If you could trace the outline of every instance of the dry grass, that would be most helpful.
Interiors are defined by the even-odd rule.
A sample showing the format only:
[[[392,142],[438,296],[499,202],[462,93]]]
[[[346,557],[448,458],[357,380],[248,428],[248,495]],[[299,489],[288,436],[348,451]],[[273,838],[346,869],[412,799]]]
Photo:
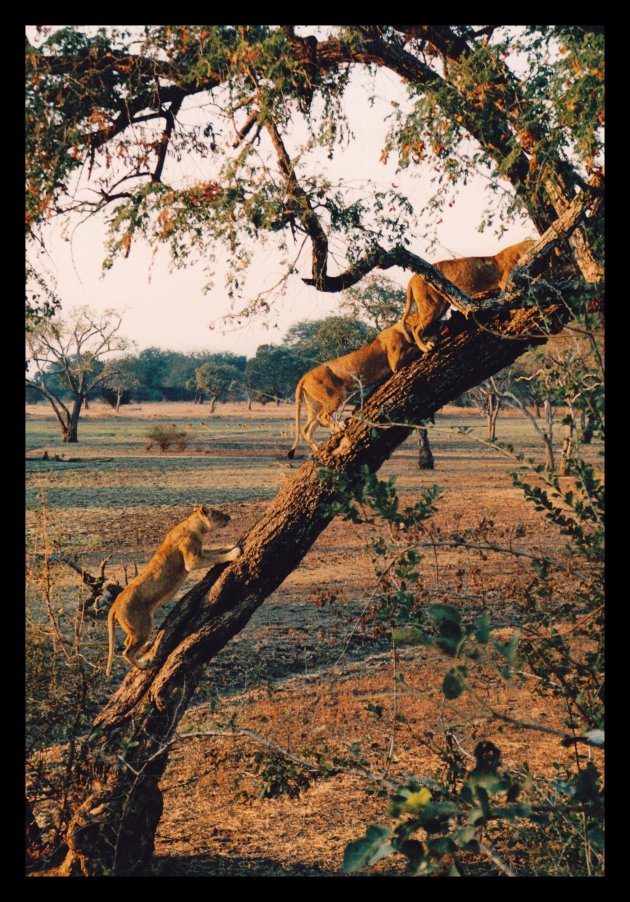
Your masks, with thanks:
[[[445,766],[426,738],[451,729],[468,754],[479,739],[491,738],[502,748],[505,764],[545,774],[549,761],[575,754],[560,748],[557,738],[499,726],[467,698],[445,706],[439,687],[449,663],[428,649],[403,651],[396,666],[419,694],[397,694],[398,720],[393,721],[394,666],[388,640],[369,618],[357,625],[357,617],[368,609],[375,579],[366,545],[371,530],[335,520],[319,538],[301,564],[214,661],[177,735],[226,723],[230,719],[302,757],[318,749],[327,756],[348,755],[351,744],[359,742],[369,770],[400,780],[408,773],[437,777]],[[248,531],[294,469],[284,457],[292,441],[292,406],[224,405],[211,417],[209,408],[191,404],[146,404],[123,407],[118,416],[106,405],[92,404],[79,426],[79,445],[63,445],[46,406],[27,406],[27,456],[58,454],[80,459],[69,462],[35,461],[27,464],[27,537],[30,553],[41,532],[41,501],[45,499],[50,540],[90,569],[111,552],[108,574],[123,579],[123,567],[144,565],[168,528],[201,500],[227,509],[233,519],[220,540],[229,543]],[[366,823],[387,824],[387,802],[371,779],[342,775],[315,778],[298,798],[259,798],[261,779],[254,771],[254,753],[260,749],[250,738],[240,737],[177,740],[163,782],[166,809],[156,837],[156,874],[339,875],[345,844],[363,834]],[[445,408],[431,433],[436,471],[418,471],[414,436],[383,466],[380,476],[396,475],[402,504],[412,504],[423,487],[437,483],[444,492],[429,530],[437,543],[463,528],[480,528],[499,544],[557,557],[564,542],[512,485],[506,460],[453,429],[465,423],[485,436],[485,423],[472,411]],[[492,553],[470,553],[438,545],[423,558],[422,587],[426,600],[458,604],[466,620],[488,609],[495,626],[509,632],[524,619],[531,571],[525,559]],[[509,687],[478,672],[474,677],[494,706],[514,716],[561,726],[561,710],[532,695],[531,681]],[[147,426],[157,421],[187,429],[194,439],[184,452],[145,451],[143,441]],[[529,425],[517,416],[499,416],[498,435],[532,456],[543,456]],[[91,660],[103,668],[106,651],[105,622],[96,622],[88,630]],[[56,590],[72,605],[78,580],[69,570],[55,567]],[[41,618],[37,581],[27,583],[30,615]],[[571,600],[571,578],[558,579],[558,591]],[[387,874],[398,867],[387,858],[373,872]],[[366,708],[369,703],[384,707],[381,720]],[[126,668],[118,658],[114,674],[121,678]],[[526,865],[537,867],[532,852]],[[596,460],[598,447],[587,451]]]

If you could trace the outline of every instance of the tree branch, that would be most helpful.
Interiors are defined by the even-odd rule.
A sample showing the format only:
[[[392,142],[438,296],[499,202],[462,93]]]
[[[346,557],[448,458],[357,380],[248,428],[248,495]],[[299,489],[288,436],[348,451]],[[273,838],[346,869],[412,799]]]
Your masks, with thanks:
[[[169,141],[175,125],[175,120],[183,101],[183,96],[172,102],[170,108],[164,111],[163,115],[166,120],[166,127],[162,135],[156,168],[152,176],[152,182],[160,182],[166,158]]]
[[[422,258],[399,245],[388,251],[379,246],[340,275],[330,276],[319,268],[317,277],[303,279],[304,284],[313,285],[322,291],[335,292],[342,291],[355,284],[369,272],[376,268],[385,269],[396,266],[421,274],[426,282],[437,290],[457,309],[467,317],[474,311],[492,309],[512,303],[517,296],[516,281],[520,284],[532,276],[532,272],[549,254],[557,246],[573,232],[587,211],[596,209],[601,201],[599,197],[582,191],[564,212],[531,247],[521,259],[518,266],[514,269],[504,292],[498,299],[482,300],[473,300],[456,286],[435,267]],[[327,248],[327,239],[321,243],[318,266]]]
[[[44,386],[32,380],[26,379],[25,382],[27,386],[37,390],[44,395],[51,405],[60,425],[64,428],[68,425],[70,418],[70,413],[65,404]],[[62,409],[67,418],[65,422],[60,410]]]
[[[166,618],[147,656],[149,669],[130,672],[93,724],[91,740],[83,745],[78,766],[85,793],[67,833],[68,851],[64,873],[102,874],[104,867],[115,868],[115,873],[137,873],[152,852],[155,827],[162,811],[158,783],[166,763],[166,746],[202,674],[204,666],[245,625],[264,600],[292,572],[330,520],[329,506],[334,497],[334,489],[320,478],[321,465],[358,478],[364,466],[375,472],[410,432],[409,428],[374,429],[368,422],[419,422],[453,398],[511,363],[531,345],[530,335],[543,316],[558,330],[569,313],[552,285],[545,306],[492,311],[484,315],[484,325],[471,323],[468,329],[444,336],[438,353],[425,355],[395,374],[368,399],[360,417],[354,416],[319,449],[315,458],[304,463],[282,490],[253,529],[238,542],[244,553],[230,565],[218,565],[184,596]],[[124,761],[142,777],[136,778],[118,759],[124,736]],[[97,820],[89,812],[102,811]]]
[[[288,211],[299,219],[311,239],[312,245],[312,266],[313,278],[312,282],[318,290],[327,290],[324,286],[327,278],[326,273],[328,257],[328,239],[317,215],[314,211],[309,198],[307,194],[298,181],[294,168],[276,125],[270,118],[265,118],[264,125],[270,136],[279,161],[280,166],[287,188],[287,193],[289,198]]]

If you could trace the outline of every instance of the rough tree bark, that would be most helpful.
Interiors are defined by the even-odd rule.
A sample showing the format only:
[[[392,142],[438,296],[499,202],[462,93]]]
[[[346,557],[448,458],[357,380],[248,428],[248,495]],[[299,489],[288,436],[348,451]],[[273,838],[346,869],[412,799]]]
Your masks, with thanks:
[[[439,349],[402,369],[375,392],[342,432],[334,434],[313,459],[306,462],[271,504],[262,520],[240,541],[244,554],[231,565],[216,567],[184,597],[167,618],[150,651],[153,666],[147,671],[130,673],[94,722],[90,735],[79,742],[71,791],[74,814],[65,832],[66,855],[57,873],[65,875],[114,875],[147,873],[163,805],[159,782],[167,762],[169,744],[207,662],[246,624],[254,612],[296,567],[331,519],[322,507],[331,499],[331,490],[321,478],[321,465],[356,476],[365,464],[374,473],[411,431],[404,423],[417,424],[452,399],[507,366],[533,344],[545,341],[549,330],[559,330],[570,311],[565,298],[547,273],[536,294],[538,305],[514,308],[519,292],[507,285],[512,304],[489,307],[467,319],[455,313],[441,335]],[[558,233],[558,223],[536,243],[537,249],[552,247]],[[564,287],[567,273],[553,272]]]
[[[400,423],[418,423],[447,402],[514,361],[532,343],[544,341],[537,307],[516,310],[487,312],[477,317],[474,326],[455,314],[436,351],[400,371],[373,394],[359,414],[352,417],[344,431],[333,436],[318,452],[318,458],[306,461],[269,507],[263,519],[241,541],[244,555],[228,567],[213,568],[199,584],[190,590],[168,617],[152,648],[152,668],[146,672],[130,673],[93,724],[91,735],[83,741],[74,777],[75,814],[66,832],[67,854],[59,873],[67,875],[146,874],[163,805],[158,783],[167,763],[168,745],[206,664],[247,622],[260,605],[296,567],[330,519],[321,506],[332,498],[329,487],[320,479],[320,464],[354,475],[364,463],[375,472],[411,431]],[[544,315],[559,328],[567,309],[552,291]]]

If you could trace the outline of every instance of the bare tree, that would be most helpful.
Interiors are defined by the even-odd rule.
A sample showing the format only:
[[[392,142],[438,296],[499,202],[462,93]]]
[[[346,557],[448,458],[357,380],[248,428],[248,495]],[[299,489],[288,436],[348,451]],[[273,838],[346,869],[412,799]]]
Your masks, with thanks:
[[[487,420],[487,436],[490,441],[494,441],[496,437],[496,423],[502,403],[505,398],[506,387],[499,383],[499,376],[489,379],[472,389],[469,393],[481,414],[486,416]]]
[[[435,468],[434,457],[430,446],[428,432],[428,428],[421,428],[417,430],[418,434],[418,465],[419,469],[432,470]]]
[[[553,444],[553,431],[555,419],[555,410],[551,401],[548,397],[543,400],[543,426],[539,425],[537,418],[513,392],[503,391],[502,398],[509,404],[520,411],[530,422],[541,439],[545,450],[545,471],[552,473],[555,469],[555,460]],[[535,377],[519,377],[523,380]]]
[[[103,368],[102,358],[108,354],[123,351],[129,346],[129,341],[118,334],[122,321],[122,315],[112,308],[99,313],[87,306],[83,306],[72,311],[67,319],[44,319],[34,326],[26,338],[29,357],[28,366],[33,365],[35,373],[33,378],[26,378],[26,385],[40,392],[50,403],[61,427],[63,442],[74,443],[78,441],[78,423],[81,410],[88,394],[108,377],[107,370]],[[66,392],[71,396],[68,406],[60,396]]]
[[[558,471],[559,475],[570,475],[571,461],[577,454],[585,432],[589,441],[588,431],[595,424],[599,425],[604,411],[588,408],[584,402],[590,402],[595,388],[603,384],[603,362],[599,349],[600,338],[596,332],[577,333],[567,330],[553,348],[546,348],[534,356],[536,367],[529,375],[516,377],[518,382],[526,382],[535,386],[533,394],[542,401],[544,422],[542,428],[523,402],[511,392],[504,390],[501,395],[505,401],[522,412],[530,421],[541,438],[545,448],[545,469],[552,473],[556,468],[554,449],[554,426],[558,410],[564,408],[562,423],[564,427],[563,440]]]
[[[345,290],[341,296],[339,309],[343,315],[366,320],[380,331],[395,323],[401,317],[404,305],[404,292],[398,284],[388,277],[374,271],[361,282]]]

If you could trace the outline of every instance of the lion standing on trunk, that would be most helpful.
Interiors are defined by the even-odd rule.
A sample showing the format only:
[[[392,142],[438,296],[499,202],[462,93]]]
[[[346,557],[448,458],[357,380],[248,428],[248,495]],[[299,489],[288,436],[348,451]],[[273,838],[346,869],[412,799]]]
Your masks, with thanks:
[[[355,351],[317,366],[305,374],[298,383],[296,388],[295,441],[287,456],[292,459],[300,439],[300,417],[302,399],[307,409],[307,421],[301,433],[305,441],[317,452],[317,446],[312,439],[318,425],[328,426],[333,432],[341,428],[331,420],[332,414],[342,406],[350,395],[359,390],[373,385],[389,376],[403,365],[419,357],[418,350],[406,337],[399,322],[383,331],[369,344]]]

